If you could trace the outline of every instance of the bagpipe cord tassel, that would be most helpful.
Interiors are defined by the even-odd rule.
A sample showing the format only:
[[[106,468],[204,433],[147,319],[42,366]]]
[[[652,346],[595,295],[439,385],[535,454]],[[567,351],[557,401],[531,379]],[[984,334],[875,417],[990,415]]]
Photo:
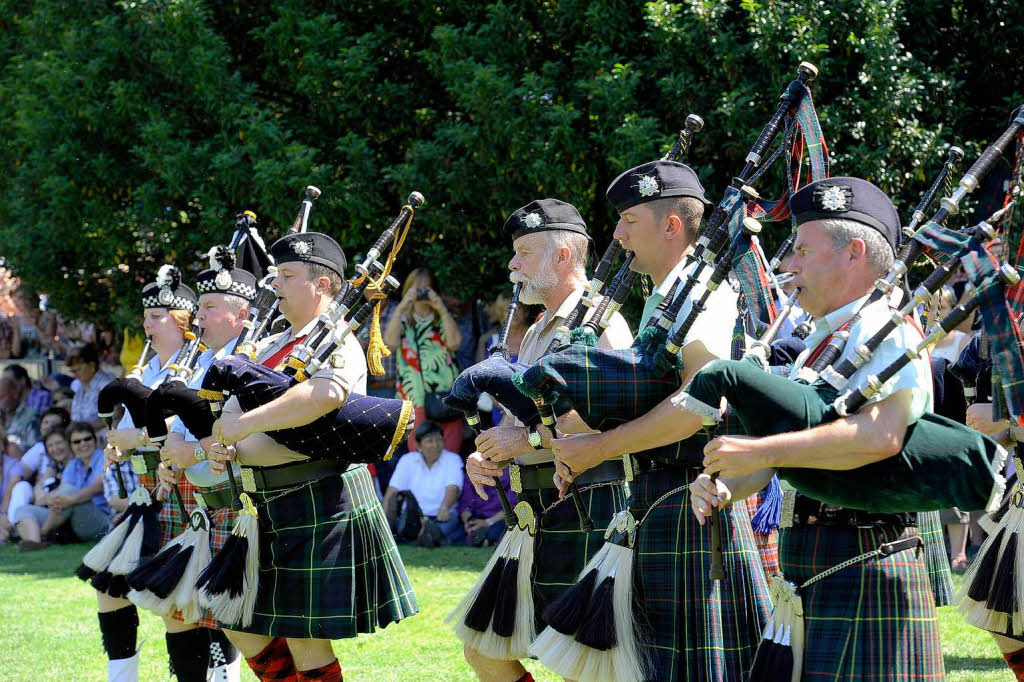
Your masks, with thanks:
[[[799,682],[802,673],[803,645],[804,638],[802,601],[795,587],[780,577],[772,579],[773,609],[764,630],[747,678],[748,682]]]
[[[197,622],[201,614],[195,586],[199,572],[211,562],[208,523],[197,523],[193,515],[193,524],[167,544],[159,553],[140,563],[139,567],[127,577],[131,589],[127,598],[140,607],[168,617],[177,610],[185,623]]]
[[[1018,542],[1016,536],[1024,525],[1024,509],[1011,503],[996,531],[987,538],[965,574],[963,583],[953,599],[968,623],[991,632],[1020,634],[1024,633],[1024,593],[1019,584],[1019,575],[1024,567],[1024,543]],[[1010,587],[1012,596],[1008,598]]]
[[[528,656],[528,648],[536,635],[534,606],[531,579],[534,549],[534,537],[528,530],[516,526],[505,534],[475,585],[444,621],[453,624],[456,635],[466,646],[490,658],[506,660],[520,659]]]
[[[238,515],[235,527],[219,552],[199,574],[195,582],[199,606],[208,609],[215,618],[225,624],[246,627],[251,624],[258,590],[259,554],[259,529],[257,512],[249,496],[245,492],[241,496],[243,508]]]
[[[380,316],[383,300],[378,300],[373,310],[366,355],[369,370],[373,376],[384,376],[386,371],[383,365],[383,358],[392,355],[390,350],[383,340],[380,321]]]
[[[550,624],[534,642],[530,652],[545,665],[564,677],[577,680],[608,679],[639,682],[645,679],[646,666],[634,621],[633,567],[634,555],[632,550],[612,542],[606,542],[581,573],[570,592],[552,604],[551,614],[566,631],[578,621],[580,627],[571,633],[561,632]],[[559,603],[564,599],[583,600],[582,604]]]
[[[124,516],[133,516],[134,520],[106,567],[95,575],[92,580],[93,587],[113,597],[122,598],[126,596],[129,590],[127,577],[138,565],[141,560],[154,554],[159,550],[161,528],[158,517],[158,505],[153,503],[149,492],[140,486],[131,494],[129,507]]]
[[[781,519],[782,503],[783,495],[777,475],[773,475],[764,491],[764,497],[751,520],[751,524],[754,532],[764,535],[768,535],[774,530],[778,528]]]

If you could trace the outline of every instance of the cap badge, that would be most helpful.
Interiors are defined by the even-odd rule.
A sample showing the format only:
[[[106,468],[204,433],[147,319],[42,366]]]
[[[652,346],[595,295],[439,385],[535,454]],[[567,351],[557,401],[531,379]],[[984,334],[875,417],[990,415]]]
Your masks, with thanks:
[[[169,287],[162,287],[159,291],[157,298],[159,302],[165,306],[170,305],[173,301],[174,297],[172,292]]]
[[[654,177],[645,175],[640,177],[638,187],[641,197],[647,197],[659,194],[660,190],[657,180]]]
[[[215,277],[214,282],[217,288],[221,290],[226,290],[230,288],[232,284],[232,278],[230,272],[226,270],[219,271]]]
[[[305,241],[298,240],[292,242],[290,246],[294,253],[300,256],[308,255],[310,251],[310,247],[309,243]]]
[[[534,229],[538,227],[542,224],[542,220],[539,214],[535,212],[532,212],[523,217],[523,223],[526,227],[530,229]]]
[[[815,192],[814,198],[816,206],[819,210],[831,212],[841,212],[848,211],[852,207],[853,193],[852,188],[848,186],[834,185],[818,188]]]

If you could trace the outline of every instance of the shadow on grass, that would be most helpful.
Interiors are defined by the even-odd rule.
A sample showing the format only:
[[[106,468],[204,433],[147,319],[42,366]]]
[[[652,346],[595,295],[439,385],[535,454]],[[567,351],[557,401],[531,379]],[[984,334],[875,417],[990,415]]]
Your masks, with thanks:
[[[947,674],[959,672],[975,672],[991,670],[999,670],[1006,669],[1006,664],[1001,658],[951,655],[945,655],[944,660]]]
[[[0,575],[17,575],[48,579],[71,577],[79,564],[82,557],[93,546],[88,543],[57,545],[41,550],[29,552],[20,552],[15,545],[9,544],[0,546]]]

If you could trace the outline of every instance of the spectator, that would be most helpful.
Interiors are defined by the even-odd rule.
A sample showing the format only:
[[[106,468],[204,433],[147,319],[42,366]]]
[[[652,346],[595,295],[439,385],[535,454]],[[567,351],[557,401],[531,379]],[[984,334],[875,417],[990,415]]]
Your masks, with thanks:
[[[32,503],[34,498],[34,484],[39,473],[43,472],[47,463],[46,449],[43,441],[39,441],[19,458],[20,469],[14,472],[3,491],[6,514],[4,520],[13,527],[17,510],[24,506]],[[44,434],[55,430],[64,431],[70,423],[68,411],[60,408],[50,408],[41,417],[40,429]],[[6,525],[1,520],[0,525]]]
[[[0,466],[0,488],[3,492],[0,502],[0,545],[8,540],[13,529],[13,525],[8,518],[11,493],[15,484],[20,478],[21,469],[20,464],[20,450],[9,446],[6,433],[0,427],[0,450],[2,462]]]
[[[494,492],[490,492],[486,501],[478,495],[468,477],[464,475],[463,486],[459,506],[459,514],[467,540],[467,544],[474,546],[492,546],[497,544],[503,535],[506,527],[504,523],[505,515],[498,495]],[[502,472],[500,481],[511,505],[515,505],[517,501],[515,494],[511,489],[509,471],[507,467]]]
[[[431,270],[418,267],[408,275],[402,289],[402,297],[383,332],[383,340],[397,355],[397,395],[412,402],[415,408],[417,426],[429,420],[441,423],[444,435],[444,446],[453,452],[460,452],[463,426],[462,414],[443,405],[440,399],[448,393],[458,374],[452,352],[461,344],[461,335],[455,321],[438,294]],[[408,446],[411,451],[416,449],[415,431],[410,437]]]
[[[6,413],[6,427],[9,439],[24,452],[40,440],[39,425],[39,413],[29,406],[28,400],[32,384],[25,368],[18,364],[11,364],[4,368],[0,376],[0,404]]]
[[[447,544],[461,542],[464,538],[462,525],[456,511],[460,490],[463,484],[463,467],[461,458],[453,452],[444,449],[443,432],[441,426],[429,420],[417,427],[415,435],[421,449],[407,453],[400,459],[384,495],[384,506],[392,522],[397,514],[392,501],[399,491],[409,491],[415,497],[424,517],[437,524]]]
[[[16,516],[18,532],[22,539],[18,547],[24,551],[39,549],[48,545],[46,539],[54,536],[65,524],[69,525],[73,538],[79,541],[94,540],[110,530],[111,510],[103,494],[103,467],[105,461],[102,450],[98,448],[95,431],[89,423],[75,422],[64,432],[56,430],[48,433],[45,442],[48,456],[55,464],[49,468],[36,492],[36,503],[22,508]]]
[[[4,360],[12,358],[16,353],[18,341],[15,335],[15,327],[12,323],[12,319],[7,314],[0,314],[0,360]]]
[[[77,379],[77,387],[74,391],[70,411],[72,419],[77,422],[87,422],[99,430],[106,426],[97,414],[97,403],[98,395],[102,388],[116,378],[108,371],[100,368],[99,359],[96,347],[90,343],[72,349],[65,361],[69,371]]]

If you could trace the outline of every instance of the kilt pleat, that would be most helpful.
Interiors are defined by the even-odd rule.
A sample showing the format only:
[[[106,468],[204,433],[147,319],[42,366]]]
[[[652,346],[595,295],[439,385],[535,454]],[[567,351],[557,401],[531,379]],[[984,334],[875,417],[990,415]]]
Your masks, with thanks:
[[[699,525],[691,510],[689,490],[685,488],[659,504],[641,526],[636,540],[637,577],[641,609],[647,620],[641,626],[651,667],[651,680],[700,682],[741,681],[751,663],[770,609],[770,599],[762,565],[750,525],[750,516],[744,503],[728,507],[721,515],[726,578],[718,582],[709,579],[710,537],[707,527]],[[638,476],[632,483],[631,508],[638,521],[656,499],[668,491],[691,483],[695,469],[660,470]]]
[[[583,568],[603,544],[605,530],[615,513],[625,508],[625,499],[620,484],[608,485],[597,485],[581,488],[581,495],[595,525],[594,531],[585,532],[580,529],[579,518],[569,498],[538,517],[538,532],[535,540],[532,577],[538,633],[543,629],[542,613],[547,605],[556,599],[567,589],[573,585]],[[520,501],[527,501],[537,513],[558,499],[557,489],[528,489],[517,495]]]
[[[918,531],[924,543],[924,559],[929,581],[935,601],[936,607],[946,606],[952,604],[953,588],[951,570],[946,548],[945,536],[938,511],[918,512]]]
[[[259,509],[260,537],[259,584],[253,623],[244,631],[278,637],[325,639],[347,638],[371,632],[415,614],[419,608],[366,466],[360,465],[339,475],[329,476],[294,489],[260,491],[251,496]]]
[[[802,590],[805,630],[803,680],[886,681],[899,682],[945,679],[935,605],[923,558],[917,550],[908,550],[886,557],[878,557],[853,565]],[[863,529],[830,526],[799,525],[780,531],[780,550],[783,572],[788,580],[800,584],[817,574],[855,556],[876,549],[880,544],[918,533],[915,527],[899,533],[894,527]]]

